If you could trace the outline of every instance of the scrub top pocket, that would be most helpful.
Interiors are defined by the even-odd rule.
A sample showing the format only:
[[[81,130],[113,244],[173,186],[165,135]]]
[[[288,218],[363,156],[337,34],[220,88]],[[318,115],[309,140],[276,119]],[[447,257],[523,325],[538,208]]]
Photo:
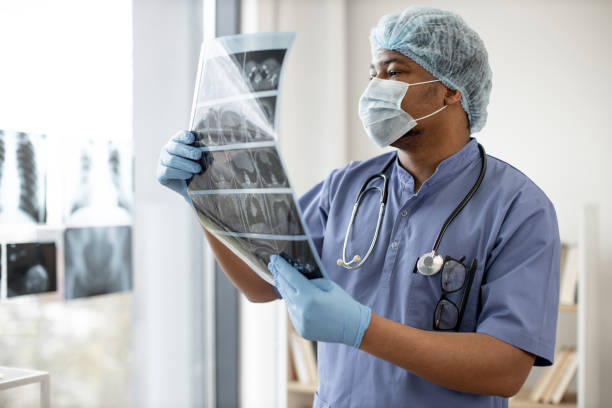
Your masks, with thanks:
[[[431,276],[425,276],[418,273],[412,273],[412,266],[409,271],[410,275],[410,283],[408,293],[408,298],[405,324],[409,325],[413,327],[425,330],[433,330],[433,316],[436,304],[441,295],[440,280],[439,274]]]
[[[442,271],[430,276],[426,276],[419,273],[413,273],[411,269],[411,282],[409,287],[406,319],[405,323],[413,327],[425,330],[434,330],[434,313],[439,300],[442,296],[441,279]],[[473,332],[475,328],[477,301],[480,286],[481,266],[479,265],[474,273],[474,277],[458,331],[463,332]],[[451,300],[459,309],[463,294],[467,288],[467,281],[463,288],[455,292],[446,294],[445,298]]]

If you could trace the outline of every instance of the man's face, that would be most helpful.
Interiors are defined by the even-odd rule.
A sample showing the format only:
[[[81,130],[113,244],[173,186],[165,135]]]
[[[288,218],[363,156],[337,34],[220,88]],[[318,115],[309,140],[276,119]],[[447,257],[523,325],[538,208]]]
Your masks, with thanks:
[[[414,61],[398,52],[387,50],[380,50],[375,57],[370,65],[370,78],[376,77],[380,79],[401,81],[409,84],[433,80],[437,79]],[[444,105],[444,96],[445,86],[440,82],[417,85],[409,87],[401,103],[401,108],[415,119],[430,114]],[[398,148],[407,141],[405,136],[414,136],[422,134],[427,124],[432,124],[439,119],[438,114],[423,120],[428,123],[420,123],[391,145]]]

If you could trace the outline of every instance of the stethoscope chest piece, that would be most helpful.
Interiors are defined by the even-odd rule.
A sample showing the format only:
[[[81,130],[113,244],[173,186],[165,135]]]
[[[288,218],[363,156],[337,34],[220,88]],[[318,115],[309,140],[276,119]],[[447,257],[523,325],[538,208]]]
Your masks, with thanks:
[[[424,275],[428,276],[433,275],[439,272],[443,265],[443,259],[441,255],[435,253],[435,251],[433,251],[423,255],[418,259],[417,264],[417,268],[418,272]]]

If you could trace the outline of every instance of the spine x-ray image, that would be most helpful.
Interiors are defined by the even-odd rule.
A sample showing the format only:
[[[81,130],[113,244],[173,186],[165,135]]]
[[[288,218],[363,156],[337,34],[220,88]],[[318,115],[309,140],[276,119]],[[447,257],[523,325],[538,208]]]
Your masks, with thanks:
[[[200,223],[231,249],[263,278],[272,284],[272,279],[267,267],[271,254],[281,254],[309,279],[322,277],[318,255],[306,233],[288,177],[280,156],[277,143],[277,108],[280,92],[280,80],[287,51],[293,40],[292,35],[285,33],[267,33],[216,38],[204,51],[203,66],[200,66],[190,128],[196,136],[194,144],[202,149],[201,165],[204,170],[188,181],[188,191]]]
[[[17,244],[7,244],[7,297],[34,294],[57,291],[56,262],[56,247],[55,243],[21,243]]]
[[[65,224],[72,226],[79,226],[109,224],[127,224],[131,223],[132,199],[132,155],[130,146],[128,142],[121,143],[108,140],[100,141],[88,140],[76,151],[69,157],[73,158],[67,162],[65,170],[67,183],[66,190],[66,204],[64,219]]]
[[[66,299],[71,299],[131,290],[132,285],[131,236],[131,226],[116,226],[114,227],[75,228],[66,229],[64,233],[65,259],[64,293]]]
[[[37,135],[20,132],[11,132],[4,130],[0,130],[0,223],[12,224],[31,223],[41,224],[46,222],[46,148],[44,135]]]

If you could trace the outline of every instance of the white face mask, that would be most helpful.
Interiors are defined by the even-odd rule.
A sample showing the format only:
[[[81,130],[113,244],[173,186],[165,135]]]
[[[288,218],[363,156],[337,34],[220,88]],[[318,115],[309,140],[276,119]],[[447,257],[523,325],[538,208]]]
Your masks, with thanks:
[[[443,110],[447,105],[428,115],[415,119],[401,108],[401,103],[409,87],[414,85],[425,84],[440,81],[434,80],[410,84],[400,81],[372,78],[368,86],[360,98],[359,105],[359,115],[368,136],[380,147],[387,147],[404,135],[416,125],[418,121],[433,115]]]

